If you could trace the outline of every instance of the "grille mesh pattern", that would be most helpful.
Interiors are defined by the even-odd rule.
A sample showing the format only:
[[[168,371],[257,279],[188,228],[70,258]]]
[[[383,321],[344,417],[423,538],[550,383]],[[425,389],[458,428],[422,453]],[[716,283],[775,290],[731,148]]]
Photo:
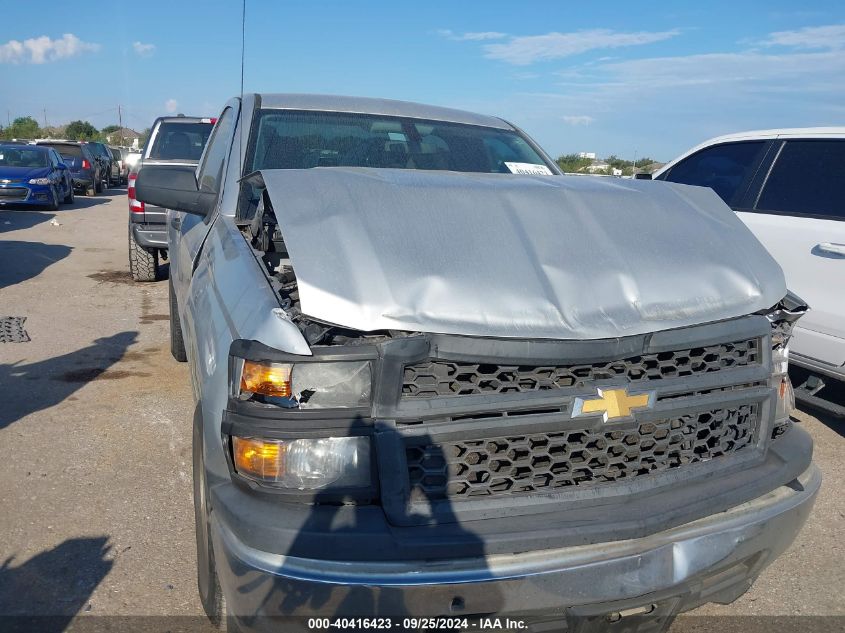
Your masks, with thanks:
[[[597,380],[623,378],[631,382],[638,382],[704,374],[731,367],[747,366],[760,363],[758,338],[691,349],[640,355],[621,360],[600,363],[546,366],[483,364],[430,360],[406,366],[404,370],[402,396],[406,398],[419,398],[496,393],[519,393],[548,390],[585,385]]]
[[[460,498],[540,492],[574,486],[587,486],[605,484],[680,467],[692,463],[716,459],[743,449],[754,442],[758,416],[756,405],[747,404],[733,408],[694,413],[663,421],[641,423],[633,430],[572,430],[450,442],[425,446],[406,446],[406,453],[413,501],[422,498]]]

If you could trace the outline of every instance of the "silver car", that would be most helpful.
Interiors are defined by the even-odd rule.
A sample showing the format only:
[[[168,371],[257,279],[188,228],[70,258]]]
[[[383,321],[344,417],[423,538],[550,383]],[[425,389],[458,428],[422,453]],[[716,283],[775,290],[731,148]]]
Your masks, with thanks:
[[[209,617],[233,630],[312,630],[337,623],[354,628],[483,630],[493,615],[519,620],[529,630],[603,631],[608,621],[628,620],[624,630],[664,631],[676,614],[706,602],[731,603],[792,542],[809,514],[821,482],[808,434],[791,423],[787,367],[789,333],[807,306],[787,291],[781,269],[725,204],[709,189],[661,183],[564,177],[544,152],[518,128],[500,118],[404,102],[306,95],[249,95],[226,104],[197,167],[145,166],[136,182],[138,199],[168,209],[172,355],[189,362],[194,392],[194,484],[200,597]]]

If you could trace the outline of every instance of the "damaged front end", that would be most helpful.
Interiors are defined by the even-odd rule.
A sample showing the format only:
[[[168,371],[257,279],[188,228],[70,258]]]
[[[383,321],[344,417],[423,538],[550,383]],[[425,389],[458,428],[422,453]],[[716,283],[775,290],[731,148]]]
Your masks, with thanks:
[[[262,173],[248,177],[243,186],[252,209],[240,227],[261,265],[287,319],[297,326],[313,355],[306,357],[273,349],[256,341],[235,340],[230,353],[230,403],[224,426],[233,477],[249,486],[297,498],[318,496],[326,502],[370,503],[379,500],[392,523],[403,525],[554,508],[564,490],[574,503],[580,498],[627,495],[759,466],[771,442],[787,434],[793,402],[787,371],[788,343],[793,325],[807,307],[791,293],[771,307],[698,324],[641,333],[590,339],[480,336],[409,330],[361,330],[313,317],[303,311],[299,280]],[[284,442],[313,437],[327,440],[308,449],[298,446],[302,459],[287,459],[295,450]],[[244,458],[245,451],[264,456],[259,467]],[[615,409],[619,399],[638,404]],[[393,476],[378,481],[385,468]],[[258,446],[242,444],[246,440],[264,442]],[[761,288],[758,303],[771,289]],[[606,392],[618,400],[604,402]],[[354,476],[343,469],[353,463]]]
[[[763,313],[772,325],[772,386],[776,389],[777,397],[777,403],[772,437],[774,439],[785,433],[791,423],[790,416],[795,408],[795,396],[788,372],[789,356],[789,344],[795,324],[806,312],[810,307],[796,295],[790,291],[779,303]]]

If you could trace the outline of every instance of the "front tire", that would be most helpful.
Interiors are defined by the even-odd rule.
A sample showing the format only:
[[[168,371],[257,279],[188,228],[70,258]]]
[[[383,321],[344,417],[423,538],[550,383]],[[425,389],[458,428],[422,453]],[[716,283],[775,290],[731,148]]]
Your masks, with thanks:
[[[50,191],[51,193],[51,202],[47,206],[48,210],[55,211],[59,209],[59,196],[58,191],[54,185],[51,185]]]
[[[64,197],[63,202],[66,204],[73,204],[75,197],[73,183],[71,180],[69,183],[67,195]]]
[[[159,279],[159,274],[158,253],[156,249],[146,247],[137,243],[131,225],[129,227],[129,266],[131,275],[134,281],[143,282],[151,282]]]
[[[187,362],[187,356],[178,310],[178,306],[173,285],[172,276],[168,282],[169,290],[170,328],[170,335],[171,353],[174,359],[179,362]]]
[[[198,403],[194,416],[192,445],[193,479],[193,492],[195,516],[195,525],[197,552],[197,584],[202,606],[211,623],[215,629],[229,633],[237,633],[237,628],[229,613],[216,569],[210,530],[208,494],[202,448],[203,436],[201,420],[201,408]]]

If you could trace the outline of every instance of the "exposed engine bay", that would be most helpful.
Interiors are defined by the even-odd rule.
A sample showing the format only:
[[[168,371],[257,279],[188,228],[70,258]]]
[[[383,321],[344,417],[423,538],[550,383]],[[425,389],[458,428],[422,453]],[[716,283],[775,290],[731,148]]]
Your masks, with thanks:
[[[266,190],[255,187],[256,194],[253,199],[257,201],[256,209],[249,224],[240,225],[241,231],[251,246],[256,257],[262,264],[262,268],[275,292],[279,295],[281,306],[293,323],[298,327],[309,346],[322,345],[350,345],[375,343],[392,338],[407,336],[412,333],[397,331],[385,331],[363,332],[343,327],[311,318],[301,313],[298,283],[285,242],[273,211],[272,204]]]

